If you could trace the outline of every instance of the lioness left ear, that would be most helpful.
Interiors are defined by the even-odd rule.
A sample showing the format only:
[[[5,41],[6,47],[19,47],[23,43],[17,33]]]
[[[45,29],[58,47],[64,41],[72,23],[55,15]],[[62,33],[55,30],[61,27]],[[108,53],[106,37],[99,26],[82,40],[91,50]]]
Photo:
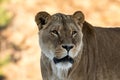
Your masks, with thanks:
[[[38,12],[35,17],[35,21],[38,26],[39,30],[43,28],[43,26],[47,24],[50,19],[50,17],[51,17],[49,13],[42,11],[43,12]]]
[[[84,14],[80,11],[76,11],[73,15],[74,19],[78,22],[76,23],[84,23],[85,19],[84,21]]]

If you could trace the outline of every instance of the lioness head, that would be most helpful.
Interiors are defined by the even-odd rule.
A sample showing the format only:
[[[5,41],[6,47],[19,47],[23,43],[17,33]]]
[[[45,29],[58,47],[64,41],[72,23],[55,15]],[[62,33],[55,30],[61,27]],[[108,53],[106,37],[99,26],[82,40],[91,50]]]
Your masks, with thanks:
[[[47,57],[52,61],[53,61],[56,66],[60,68],[70,68],[74,62],[74,59],[82,49],[82,37],[83,39],[82,29],[84,21],[84,16],[82,12],[78,11],[71,15],[67,15],[59,13],[52,15],[51,15],[46,12],[40,12],[35,16],[35,20],[38,26],[39,30],[39,41],[42,52]]]

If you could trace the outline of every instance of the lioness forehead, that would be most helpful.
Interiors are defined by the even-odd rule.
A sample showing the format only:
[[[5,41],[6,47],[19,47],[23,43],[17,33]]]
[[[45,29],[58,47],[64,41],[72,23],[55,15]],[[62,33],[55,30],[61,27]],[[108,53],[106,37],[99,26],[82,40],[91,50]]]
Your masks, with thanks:
[[[67,15],[59,13],[52,15],[51,19],[51,23],[50,21],[49,26],[56,27],[61,27],[74,29],[78,29],[78,28],[72,16],[71,15]]]
[[[73,19],[71,15],[67,15],[59,13],[52,15],[52,20],[53,20],[64,23],[69,22],[73,22]]]
[[[51,17],[52,22],[55,22],[64,24],[69,23],[73,23],[74,21],[71,15],[67,15],[59,13],[52,15],[52,19]]]

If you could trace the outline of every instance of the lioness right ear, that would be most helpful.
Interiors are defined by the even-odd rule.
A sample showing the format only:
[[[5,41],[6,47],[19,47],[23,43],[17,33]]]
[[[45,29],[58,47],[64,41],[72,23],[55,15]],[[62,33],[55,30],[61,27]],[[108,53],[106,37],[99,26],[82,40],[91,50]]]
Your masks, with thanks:
[[[38,28],[39,30],[43,28],[43,26],[47,24],[50,19],[50,17],[51,17],[49,13],[42,11],[44,12],[38,12],[35,17],[35,21],[38,26]]]
[[[76,11],[73,15],[74,19],[78,22],[77,23],[81,24],[79,23],[84,23],[85,20],[83,19],[85,18],[83,13],[80,11]]]

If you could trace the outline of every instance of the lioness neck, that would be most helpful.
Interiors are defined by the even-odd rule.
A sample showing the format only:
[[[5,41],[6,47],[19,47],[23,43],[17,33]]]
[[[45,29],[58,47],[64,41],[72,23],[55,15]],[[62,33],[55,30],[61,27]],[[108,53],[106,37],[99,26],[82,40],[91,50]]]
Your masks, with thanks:
[[[68,79],[67,79],[69,71],[71,70],[69,69],[61,69],[57,67],[56,66],[53,61],[49,59],[43,54],[41,56],[41,69],[43,80],[70,80]],[[44,60],[44,61],[43,62],[43,60]]]
[[[79,56],[80,57],[76,57],[75,63],[71,66],[73,67],[66,69],[68,68],[60,68],[56,67],[55,63],[51,60],[47,58],[43,53],[41,56],[41,66],[42,76],[44,79],[42,80],[75,80],[72,78],[78,76],[73,73],[81,74],[81,79],[84,74],[85,70],[84,71],[85,66],[80,66],[78,61],[80,61],[77,59],[81,57]],[[80,73],[78,73],[78,69],[81,69]],[[83,61],[80,63],[83,64],[82,62],[85,62]]]
[[[68,72],[70,69],[63,69],[56,67],[54,63],[52,62],[51,61],[52,72],[53,70],[52,76],[52,80],[67,80]]]

